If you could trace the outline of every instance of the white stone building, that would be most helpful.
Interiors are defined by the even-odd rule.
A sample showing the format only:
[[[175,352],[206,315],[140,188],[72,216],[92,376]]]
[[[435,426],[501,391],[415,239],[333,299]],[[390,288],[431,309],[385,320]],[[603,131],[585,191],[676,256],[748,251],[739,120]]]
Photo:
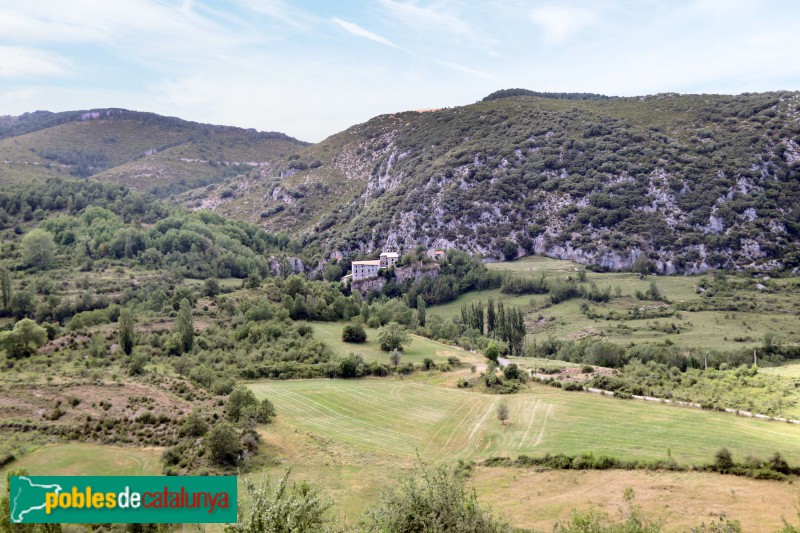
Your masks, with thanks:
[[[352,277],[353,281],[375,277],[376,277],[379,269],[381,268],[381,260],[367,260],[365,261],[353,261],[351,266],[352,272]]]
[[[379,260],[353,261],[351,265],[352,275],[353,282],[354,281],[376,277],[379,269],[385,268],[389,268],[395,265],[399,259],[400,255],[396,252],[382,252]]]

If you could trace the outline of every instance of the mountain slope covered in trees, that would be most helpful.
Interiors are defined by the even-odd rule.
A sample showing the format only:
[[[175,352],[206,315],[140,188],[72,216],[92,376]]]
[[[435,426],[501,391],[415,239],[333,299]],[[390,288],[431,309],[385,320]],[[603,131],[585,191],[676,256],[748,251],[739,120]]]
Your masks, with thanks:
[[[730,96],[669,94],[631,98],[534,93],[512,90],[498,93],[476,104],[427,112],[407,112],[377,117],[308,147],[283,160],[278,168],[258,169],[218,187],[192,191],[183,197],[190,207],[213,207],[225,214],[258,223],[271,230],[289,230],[310,253],[322,258],[335,254],[350,257],[372,253],[384,247],[454,247],[500,259],[538,253],[611,269],[627,269],[643,254],[658,272],[695,272],[717,267],[790,268],[800,265],[800,93],[782,92]]]
[[[15,117],[0,115],[0,183],[24,182],[44,177],[89,176],[162,196],[205,185],[247,172],[256,167],[268,167],[281,157],[289,155],[306,144],[280,133],[202,124],[154,114],[117,109],[94,109],[96,110],[55,113],[39,111]]]

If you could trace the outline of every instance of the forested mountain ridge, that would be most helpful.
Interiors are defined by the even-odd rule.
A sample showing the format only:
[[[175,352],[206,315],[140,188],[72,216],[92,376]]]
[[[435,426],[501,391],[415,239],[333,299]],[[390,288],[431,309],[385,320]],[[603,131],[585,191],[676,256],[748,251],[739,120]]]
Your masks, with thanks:
[[[23,182],[44,177],[91,176],[103,181],[118,183],[139,190],[164,196],[248,172],[255,167],[269,167],[276,159],[289,155],[306,144],[281,133],[256,131],[233,127],[208,125],[155,114],[118,109],[96,109],[55,113],[41,111],[15,116],[0,116],[0,183]]]
[[[631,98],[604,97],[600,95],[515,95],[499,93],[473,105],[426,112],[407,112],[376,117],[285,158],[279,168],[259,169],[215,188],[190,192],[183,198],[190,207],[214,207],[223,213],[256,222],[271,230],[285,229],[296,235],[307,251],[321,258],[336,253],[350,258],[386,247],[454,247],[500,259],[540,253],[616,270],[628,268],[643,253],[660,272],[697,272],[712,268],[792,268],[800,264],[800,92],[776,92],[733,96],[668,94]]]

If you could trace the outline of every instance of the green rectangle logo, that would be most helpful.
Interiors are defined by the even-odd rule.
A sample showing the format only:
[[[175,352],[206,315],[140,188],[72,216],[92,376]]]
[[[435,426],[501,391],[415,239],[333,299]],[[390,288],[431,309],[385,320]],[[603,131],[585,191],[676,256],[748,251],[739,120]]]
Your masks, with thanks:
[[[235,523],[237,519],[237,476],[12,476],[10,480],[10,522],[18,523]]]

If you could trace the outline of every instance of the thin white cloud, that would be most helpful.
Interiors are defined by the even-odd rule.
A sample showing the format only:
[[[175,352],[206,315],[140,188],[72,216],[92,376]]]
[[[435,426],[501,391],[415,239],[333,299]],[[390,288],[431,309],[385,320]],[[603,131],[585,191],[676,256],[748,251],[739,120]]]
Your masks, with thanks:
[[[236,0],[236,3],[254,11],[285,23],[297,29],[308,30],[321,19],[309,12],[298,8],[283,0]]]
[[[494,81],[506,85],[510,85],[509,81],[481,71],[456,63],[445,61],[438,61],[437,59],[436,63],[459,71],[473,76]]]
[[[0,77],[7,78],[25,78],[55,76],[62,76],[68,74],[67,61],[55,55],[32,48],[17,46],[0,46]]]
[[[398,49],[402,49],[398,45],[379,35],[365,29],[354,23],[337,18],[331,18],[332,21],[341,28],[352,35],[368,39],[383,45]]]
[[[548,6],[535,9],[531,12],[531,20],[543,29],[543,39],[550,44],[561,44],[576,36],[586,29],[593,26],[597,23],[597,14],[591,10],[558,6]]]
[[[380,4],[388,10],[390,14],[415,28],[426,27],[432,27],[438,30],[443,30],[449,33],[459,35],[474,35],[476,32],[470,23],[461,18],[452,10],[447,10],[444,5],[424,7],[415,2],[404,2],[392,0],[379,0]]]

